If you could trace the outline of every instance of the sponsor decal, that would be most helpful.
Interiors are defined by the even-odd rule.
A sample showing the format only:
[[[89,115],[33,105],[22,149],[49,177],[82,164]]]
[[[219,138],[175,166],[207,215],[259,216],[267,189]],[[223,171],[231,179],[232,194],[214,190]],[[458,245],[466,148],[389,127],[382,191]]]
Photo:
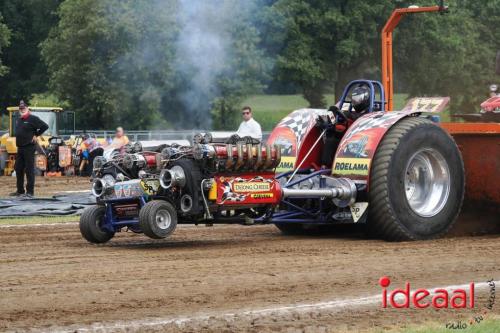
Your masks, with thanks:
[[[131,193],[131,186],[130,184],[127,184],[123,185],[123,193],[124,197],[129,197]]]
[[[350,206],[350,209],[351,213],[354,223],[358,222],[361,217],[362,217],[368,206],[368,203],[366,202],[356,202]]]
[[[407,103],[403,109],[403,111],[424,112],[441,112],[448,105],[450,101],[450,97],[417,97],[412,99]]]
[[[368,157],[368,153],[366,152],[365,148],[368,142],[369,138],[367,135],[363,135],[360,139],[348,142],[347,142],[346,146],[343,151],[343,155],[347,157],[348,156],[359,158],[364,158]]]
[[[286,156],[282,156],[279,164],[276,169],[276,173],[280,173],[288,171],[293,170],[296,161],[296,157]]]
[[[114,188],[115,196],[118,198],[122,197],[123,193],[122,192],[122,186],[120,185],[114,185]]]
[[[371,159],[361,158],[336,158],[334,166],[334,173],[342,175],[368,175]]]
[[[258,182],[242,182],[240,183],[233,183],[233,188],[234,192],[257,192],[270,191],[271,188],[270,183]]]
[[[140,184],[141,184],[142,189],[146,194],[151,195],[155,195],[158,191],[160,184],[158,180],[142,180]]]
[[[257,194],[250,194],[251,198],[256,199],[264,199],[273,198],[273,193],[259,193]]]
[[[350,220],[352,216],[350,212],[346,211],[341,211],[332,215],[333,219],[338,220]]]

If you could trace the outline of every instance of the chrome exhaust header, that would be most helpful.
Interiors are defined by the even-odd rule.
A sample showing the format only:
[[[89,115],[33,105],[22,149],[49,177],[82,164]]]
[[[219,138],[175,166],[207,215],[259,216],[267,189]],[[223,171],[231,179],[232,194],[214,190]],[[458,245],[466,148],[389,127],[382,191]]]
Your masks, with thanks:
[[[163,169],[160,174],[160,184],[164,189],[168,189],[172,187],[184,187],[186,184],[186,178],[185,173],[182,167],[177,165],[169,169]]]
[[[338,207],[346,207],[354,203],[356,199],[357,189],[355,184],[351,179],[345,178],[340,178],[326,177],[327,188],[306,189],[286,188],[282,188],[282,198],[331,198]]]
[[[110,193],[115,183],[115,179],[110,174],[106,175],[102,178],[98,178],[93,181],[91,191],[94,196],[98,198],[101,197],[106,194]]]

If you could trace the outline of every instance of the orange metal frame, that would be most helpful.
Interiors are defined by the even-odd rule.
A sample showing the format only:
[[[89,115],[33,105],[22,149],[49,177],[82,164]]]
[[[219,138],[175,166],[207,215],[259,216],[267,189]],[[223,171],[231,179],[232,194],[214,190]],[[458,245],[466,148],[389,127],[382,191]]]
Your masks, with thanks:
[[[447,6],[433,6],[429,7],[400,8],[393,11],[391,16],[386,23],[382,31],[382,81],[385,91],[387,110],[392,112],[393,108],[393,93],[394,95],[393,86],[393,47],[392,49],[393,41],[393,32],[403,17],[408,14],[427,12],[442,12],[447,10]]]
[[[466,201],[483,204],[500,212],[500,193],[498,189],[500,164],[500,123],[440,123],[441,127],[453,136],[462,154],[466,175]],[[404,16],[410,14],[428,12],[442,12],[448,10],[445,5],[428,7],[395,9],[382,31],[382,79],[388,111],[393,111],[393,38],[392,33]]]

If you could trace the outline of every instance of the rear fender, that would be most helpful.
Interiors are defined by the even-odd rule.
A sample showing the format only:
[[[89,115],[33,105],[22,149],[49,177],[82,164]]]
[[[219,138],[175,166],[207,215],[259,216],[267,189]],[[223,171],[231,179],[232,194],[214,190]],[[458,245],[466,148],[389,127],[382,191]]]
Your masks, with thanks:
[[[391,112],[377,112],[365,115],[352,124],[341,140],[336,153],[332,168],[332,175],[336,177],[347,177],[361,184],[368,184],[372,160],[379,144],[386,133],[392,126],[405,117],[417,116],[421,113],[410,111],[395,111]]]

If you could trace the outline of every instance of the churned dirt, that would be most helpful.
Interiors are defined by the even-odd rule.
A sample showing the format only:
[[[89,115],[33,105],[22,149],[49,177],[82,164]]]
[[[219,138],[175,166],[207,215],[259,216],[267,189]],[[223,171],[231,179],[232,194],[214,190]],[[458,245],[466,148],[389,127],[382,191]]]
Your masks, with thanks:
[[[484,309],[489,294],[487,289],[476,291],[476,308],[472,310],[381,309],[381,299],[364,305],[362,297],[381,295],[378,279],[387,274],[392,280],[391,289],[403,286],[407,280],[414,289],[485,282],[490,279],[500,280],[500,235],[494,234],[472,237],[450,237],[434,241],[393,243],[362,239],[356,235],[316,236],[284,236],[273,226],[180,226],[170,239],[156,241],[131,233],[120,233],[106,245],[90,245],[81,238],[76,223],[67,225],[0,227],[0,331],[48,330],[65,331],[234,332],[330,332],[380,330],[403,327],[431,320],[440,325],[461,320],[467,323],[477,314],[487,319],[500,314],[500,304],[494,306],[492,311]],[[336,306],[315,303],[340,301]]]
[[[91,187],[90,178],[86,177],[68,177],[62,176],[60,177],[36,177],[35,182],[35,196],[51,196],[57,193],[68,191],[75,191],[90,190]],[[16,177],[6,176],[0,176],[0,198],[8,197],[9,194],[16,191]]]

